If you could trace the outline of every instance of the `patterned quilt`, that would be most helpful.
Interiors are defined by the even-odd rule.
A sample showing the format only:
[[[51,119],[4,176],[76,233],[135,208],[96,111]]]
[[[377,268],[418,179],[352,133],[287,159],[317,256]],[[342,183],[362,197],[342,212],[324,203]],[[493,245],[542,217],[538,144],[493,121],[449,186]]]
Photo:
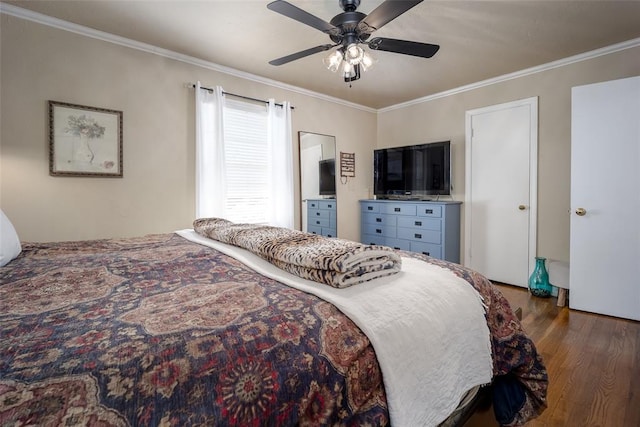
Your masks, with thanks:
[[[0,270],[0,425],[99,425],[112,426],[145,425],[169,426],[178,425],[389,425],[384,386],[372,346],[359,329],[332,304],[259,275],[228,256],[175,235],[156,235],[139,238],[23,245],[22,254]],[[475,286],[485,297],[494,357],[494,373],[501,378],[514,378],[524,396],[511,421],[515,425],[537,415],[545,406],[547,376],[541,360],[503,297],[483,277],[457,266],[431,259],[452,269]]]

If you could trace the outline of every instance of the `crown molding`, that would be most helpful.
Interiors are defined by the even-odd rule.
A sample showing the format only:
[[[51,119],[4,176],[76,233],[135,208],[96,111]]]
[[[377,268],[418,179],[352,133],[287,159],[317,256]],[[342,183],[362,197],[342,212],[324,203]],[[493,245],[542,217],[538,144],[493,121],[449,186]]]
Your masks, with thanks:
[[[538,73],[580,62],[624,50],[640,46],[640,38],[630,40],[591,51],[558,60],[537,66],[485,80],[427,96],[376,110],[380,113],[396,110],[446,97],[503,82]]]
[[[296,93],[368,112],[377,113],[376,109],[347,101],[316,92],[224,66],[180,53],[105,32],[59,19],[12,5],[0,2],[0,13],[92,38],[164,57],[206,69],[214,71]]]

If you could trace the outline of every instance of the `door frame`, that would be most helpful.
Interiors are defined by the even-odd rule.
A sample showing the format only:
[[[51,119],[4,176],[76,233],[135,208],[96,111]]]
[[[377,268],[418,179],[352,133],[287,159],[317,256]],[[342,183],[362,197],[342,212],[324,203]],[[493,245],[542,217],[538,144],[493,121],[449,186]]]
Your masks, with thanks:
[[[473,117],[482,114],[525,106],[529,106],[529,215],[528,252],[529,256],[527,277],[529,277],[535,266],[535,256],[537,256],[537,193],[538,159],[538,96],[479,108],[466,111],[465,118],[465,219],[465,236],[464,265],[469,266],[471,262],[471,239],[472,219],[471,211],[472,205],[471,182],[472,158],[471,153],[473,133],[472,126]]]

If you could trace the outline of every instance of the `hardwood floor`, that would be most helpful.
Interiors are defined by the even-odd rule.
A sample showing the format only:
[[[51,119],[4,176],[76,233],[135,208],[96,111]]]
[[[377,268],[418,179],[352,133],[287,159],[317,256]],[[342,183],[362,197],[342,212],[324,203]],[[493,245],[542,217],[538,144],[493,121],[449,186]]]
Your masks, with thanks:
[[[496,284],[513,306],[522,308],[522,323],[525,330],[533,340],[547,367],[549,378],[549,386],[547,399],[548,407],[539,418],[529,422],[526,426],[571,426],[640,427],[640,322],[630,321],[557,307],[555,298],[537,298],[530,295],[526,289],[507,285]],[[466,423],[464,427],[483,427],[496,426],[492,407],[478,412]]]

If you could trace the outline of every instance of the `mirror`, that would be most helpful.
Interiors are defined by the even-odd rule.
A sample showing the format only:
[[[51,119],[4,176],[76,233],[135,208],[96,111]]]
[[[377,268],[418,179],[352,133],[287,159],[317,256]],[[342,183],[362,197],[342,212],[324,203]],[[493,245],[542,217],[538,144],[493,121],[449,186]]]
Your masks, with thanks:
[[[299,136],[301,204],[302,230],[309,231],[308,214],[308,200],[335,199],[336,174],[335,163],[336,156],[335,137],[321,134],[300,131]],[[325,232],[336,235],[336,228],[335,203],[333,203],[333,213],[328,220]],[[327,179],[333,176],[332,183]],[[323,220],[319,226],[326,225]]]

